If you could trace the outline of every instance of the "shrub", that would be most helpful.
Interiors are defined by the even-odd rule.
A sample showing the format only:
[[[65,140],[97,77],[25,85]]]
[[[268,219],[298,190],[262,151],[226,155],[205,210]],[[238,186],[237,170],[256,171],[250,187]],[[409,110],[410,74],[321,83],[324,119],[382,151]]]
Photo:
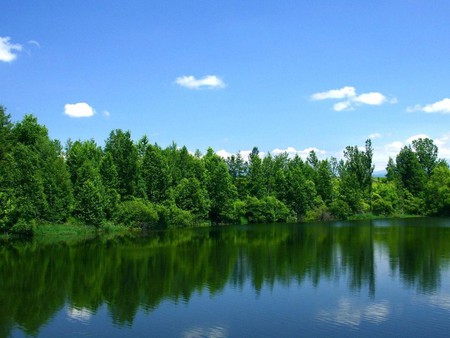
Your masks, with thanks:
[[[153,227],[157,225],[159,219],[158,214],[152,204],[141,199],[133,199],[131,200],[125,201],[120,204],[117,214],[117,221],[122,224],[129,227],[133,227],[148,228]]]

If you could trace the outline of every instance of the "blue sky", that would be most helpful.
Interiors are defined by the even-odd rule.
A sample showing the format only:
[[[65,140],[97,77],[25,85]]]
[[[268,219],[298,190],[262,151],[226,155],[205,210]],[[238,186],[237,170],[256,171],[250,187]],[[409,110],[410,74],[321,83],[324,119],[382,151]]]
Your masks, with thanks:
[[[314,147],[321,157],[340,156],[346,145],[361,145],[372,136],[377,170],[385,168],[388,156],[393,156],[414,137],[429,136],[440,147],[440,157],[450,158],[450,24],[450,2],[445,0],[429,1],[408,0],[400,1],[323,1],[34,1],[3,1],[0,5],[0,104],[6,106],[14,121],[20,120],[25,114],[32,113],[49,129],[50,136],[64,142],[68,139],[94,139],[102,146],[110,131],[117,128],[130,130],[135,140],[144,135],[164,147],[175,141],[193,151],[199,148],[203,153],[210,146],[221,155],[249,150],[257,145],[261,152],[277,153],[284,150],[302,155]]]

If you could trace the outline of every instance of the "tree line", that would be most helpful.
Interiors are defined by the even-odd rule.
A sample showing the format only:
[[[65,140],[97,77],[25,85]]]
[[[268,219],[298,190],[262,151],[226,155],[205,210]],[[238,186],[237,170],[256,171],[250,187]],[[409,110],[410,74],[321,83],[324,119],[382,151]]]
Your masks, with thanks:
[[[170,228],[217,224],[292,222],[319,220],[345,219],[359,215],[450,215],[450,169],[445,161],[438,159],[438,149],[431,139],[418,139],[401,149],[395,159],[389,158],[386,178],[373,178],[373,150],[370,138],[363,149],[353,146],[347,146],[340,161],[334,158],[320,160],[312,150],[306,159],[296,156],[292,158],[286,153],[261,157],[256,146],[246,160],[239,152],[223,160],[210,147],[204,155],[197,151],[193,155],[184,147],[179,147],[174,143],[164,149],[157,144],[151,144],[146,136],[134,142],[129,131],[112,130],[102,149],[95,141],[68,141],[64,148],[60,141],[49,139],[47,128],[39,123],[34,115],[26,115],[21,121],[14,123],[4,107],[0,106],[0,232],[31,233],[39,223],[63,223],[74,220],[99,227],[108,223],[143,228]]]

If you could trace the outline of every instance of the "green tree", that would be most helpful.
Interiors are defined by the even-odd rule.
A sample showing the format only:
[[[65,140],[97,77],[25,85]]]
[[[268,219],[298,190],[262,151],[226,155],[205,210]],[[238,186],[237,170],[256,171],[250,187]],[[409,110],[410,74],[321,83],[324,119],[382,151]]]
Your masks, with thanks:
[[[116,129],[110,133],[105,145],[105,153],[110,153],[113,159],[114,164],[116,165],[118,177],[118,191],[122,198],[129,198],[134,195],[135,191],[138,171],[138,150],[131,139],[131,135],[129,131],[124,132],[120,129]]]
[[[141,173],[145,186],[147,198],[154,203],[161,203],[169,198],[169,191],[171,184],[170,170],[166,159],[163,155],[161,149],[157,146],[148,145],[145,152],[141,168]]]
[[[99,226],[105,218],[105,192],[99,172],[88,159],[79,169],[77,175],[77,181],[74,186],[75,205],[74,212],[75,215],[87,224]]]
[[[237,195],[237,188],[232,184],[232,179],[228,171],[228,167],[223,159],[213,152],[212,148],[209,148],[206,155],[204,156],[204,160],[206,171],[206,180],[205,184],[211,204],[210,203],[209,219],[215,223],[220,223],[224,221],[227,208],[230,208]]]
[[[290,163],[290,167],[286,177],[288,184],[285,192],[283,201],[287,205],[296,213],[298,221],[301,221],[307,211],[313,208],[315,198],[317,193],[315,187],[314,182],[306,178],[302,170],[303,163],[297,155]]]
[[[435,167],[432,172],[431,176],[426,185],[426,201],[428,213],[434,215],[443,215],[450,216],[450,170],[447,164],[440,164]]]
[[[349,146],[344,150],[344,157],[346,161],[343,169],[350,173],[353,182],[347,182],[347,183],[352,183],[356,186],[353,188],[360,190],[370,205],[371,200],[372,186],[372,177],[374,166],[372,163],[373,151],[371,140],[367,139],[365,145],[365,150],[363,151],[359,150],[357,146],[353,147]]]
[[[432,139],[426,138],[420,138],[412,141],[412,146],[417,156],[419,163],[425,172],[428,177],[431,175],[438,162],[438,147],[434,144]]]
[[[396,172],[403,187],[409,191],[412,195],[417,197],[422,194],[424,190],[426,181],[426,173],[423,169],[419,161],[417,154],[412,150],[411,146],[404,146],[400,151],[396,158]]]
[[[249,156],[248,175],[248,193],[252,196],[257,198],[261,198],[266,195],[264,187],[264,174],[262,168],[262,161],[259,155],[259,151],[257,147],[254,147],[251,152]]]
[[[184,210],[190,211],[194,215],[200,220],[205,220],[208,218],[208,214],[210,210],[210,201],[207,192],[196,178],[183,178],[179,183],[174,190],[174,199],[177,206],[178,207]]]
[[[66,146],[66,154],[65,152],[67,166],[70,173],[71,181],[74,186],[78,180],[78,176],[79,170],[86,161],[89,161],[94,168],[99,168],[103,155],[102,149],[98,146],[94,140],[81,141],[77,140],[78,141],[73,142],[69,140]]]
[[[243,158],[239,151],[236,155],[232,155],[226,160],[228,167],[229,172],[232,178],[233,183],[236,187],[239,198],[243,199],[247,194],[247,182],[248,164]]]
[[[120,196],[117,190],[118,188],[118,176],[116,168],[111,153],[106,153],[102,158],[100,165],[99,171],[101,179],[102,184],[104,188],[104,209],[105,215],[107,219],[112,219],[120,201]]]

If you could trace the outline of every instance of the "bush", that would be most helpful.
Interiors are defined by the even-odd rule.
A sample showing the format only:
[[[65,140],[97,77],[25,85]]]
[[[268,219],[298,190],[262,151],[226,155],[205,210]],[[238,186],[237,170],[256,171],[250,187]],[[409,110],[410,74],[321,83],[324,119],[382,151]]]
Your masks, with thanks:
[[[372,212],[376,215],[389,215],[393,214],[394,210],[393,206],[392,205],[389,201],[384,199],[378,194],[374,193],[372,197]]]
[[[283,203],[274,197],[270,196],[259,199],[255,197],[248,197],[245,201],[245,216],[250,223],[264,223],[283,222],[292,221],[295,217],[289,208]]]
[[[349,205],[344,201],[340,199],[335,199],[330,205],[330,210],[332,214],[333,215],[338,219],[347,219],[352,213],[352,211]]]
[[[198,224],[195,222],[196,217],[190,212],[179,208],[174,204],[167,205],[157,205],[157,211],[159,218],[159,224],[166,228],[177,228],[192,227]]]
[[[29,236],[33,235],[34,230],[36,226],[36,220],[26,221],[22,218],[18,220],[18,222],[11,228],[11,232],[20,235],[24,235]]]
[[[119,206],[117,214],[117,220],[119,223],[129,227],[133,227],[148,228],[155,227],[158,223],[159,218],[157,212],[151,203],[145,201],[141,199],[134,199],[122,202]]]

